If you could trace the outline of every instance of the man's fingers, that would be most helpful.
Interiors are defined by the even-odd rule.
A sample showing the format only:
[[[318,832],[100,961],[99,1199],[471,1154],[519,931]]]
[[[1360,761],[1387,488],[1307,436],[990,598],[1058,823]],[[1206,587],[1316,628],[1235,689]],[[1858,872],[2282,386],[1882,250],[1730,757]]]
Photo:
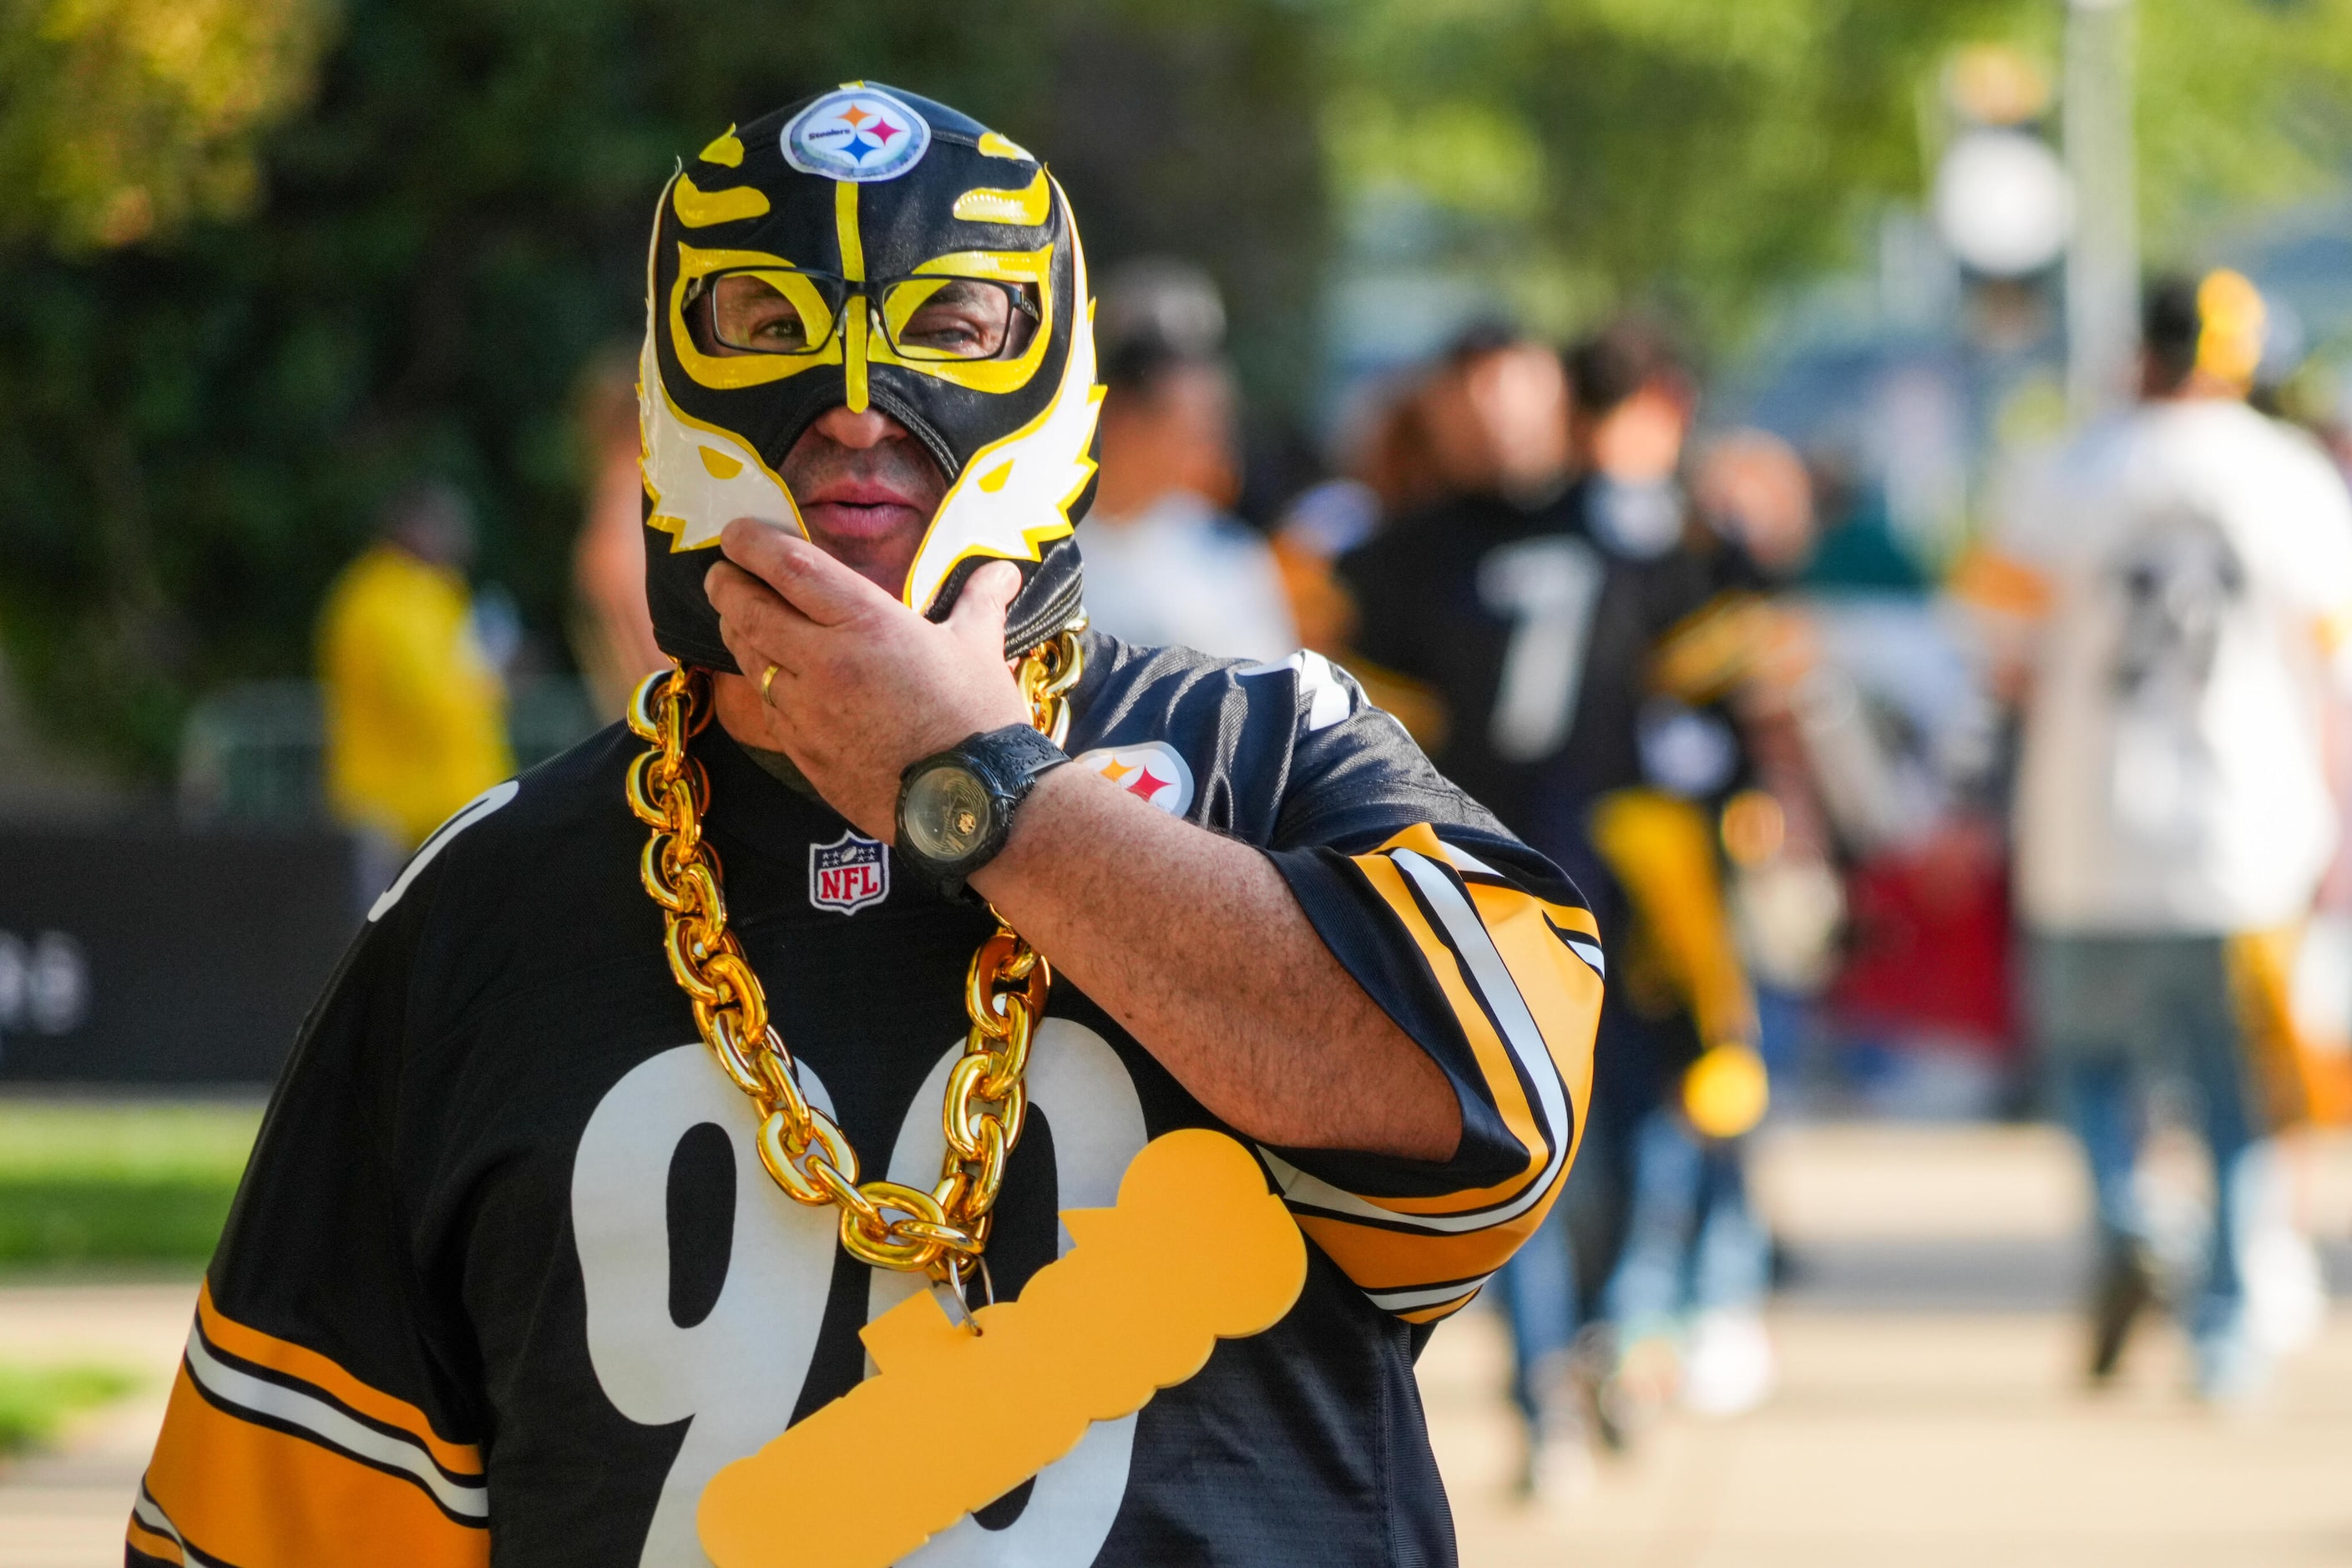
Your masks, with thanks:
[[[766,584],[808,618],[821,625],[834,625],[898,601],[814,545],[777,526],[739,518],[726,525],[720,536],[722,551],[730,561]]]
[[[705,593],[719,615],[721,637],[746,673],[757,677],[771,661],[793,669],[802,661],[795,657],[814,629],[814,623],[762,580],[724,560],[715,563],[705,575]]]
[[[945,624],[960,637],[983,643],[993,649],[1001,649],[1007,614],[1024,582],[1019,569],[1011,563],[999,561],[979,567],[965,583]]]

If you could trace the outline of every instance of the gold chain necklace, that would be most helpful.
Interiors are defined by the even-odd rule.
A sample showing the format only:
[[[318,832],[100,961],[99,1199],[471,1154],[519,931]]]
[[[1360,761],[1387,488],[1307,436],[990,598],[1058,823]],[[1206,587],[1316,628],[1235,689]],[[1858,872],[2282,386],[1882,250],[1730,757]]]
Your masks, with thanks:
[[[708,671],[679,666],[641,682],[629,706],[628,728],[651,748],[630,762],[625,791],[634,814],[653,829],[640,859],[642,885],[665,913],[665,952],[677,983],[688,994],[700,1036],[729,1079],[750,1098],[761,1119],[756,1142],[761,1163],[779,1187],[801,1204],[839,1205],[841,1246],[868,1265],[930,1275],[953,1286],[985,1247],[1008,1154],[1018,1142],[1026,1116],[1026,1058],[1052,983],[1049,965],[1003,919],[971,960],[965,991],[970,1026],[964,1053],[950,1072],[942,1114],[947,1146],[940,1179],[930,1191],[881,1179],[860,1182],[858,1157],[836,1122],[803,1098],[793,1058],[770,1019],[765,994],[728,923],[717,857],[701,837],[710,791],[707,773],[687,747],[713,714]],[[1066,697],[1083,672],[1078,621],[1022,657],[1016,675],[1034,726],[1058,745],[1066,739],[1069,719]]]

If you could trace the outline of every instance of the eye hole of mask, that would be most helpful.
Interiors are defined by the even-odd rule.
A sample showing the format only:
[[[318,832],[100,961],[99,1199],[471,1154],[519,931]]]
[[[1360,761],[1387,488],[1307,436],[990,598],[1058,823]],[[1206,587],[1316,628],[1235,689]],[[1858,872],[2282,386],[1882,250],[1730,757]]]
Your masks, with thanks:
[[[847,287],[842,279],[818,273],[761,268],[722,272],[691,284],[686,304],[703,352],[799,355],[824,350],[835,330]]]
[[[882,323],[886,337],[901,359],[922,361],[989,360],[1018,355],[1027,349],[1040,321],[1034,285],[967,277],[926,275],[887,281],[879,288]]]
[[[886,281],[877,286],[882,331],[900,358],[911,361],[982,361],[1020,355],[1032,341],[1040,317],[1034,285],[985,279],[927,275]],[[761,268],[722,272],[689,284],[686,303],[698,339],[706,353],[802,355],[824,350],[835,330],[849,285],[837,277],[820,273]]]

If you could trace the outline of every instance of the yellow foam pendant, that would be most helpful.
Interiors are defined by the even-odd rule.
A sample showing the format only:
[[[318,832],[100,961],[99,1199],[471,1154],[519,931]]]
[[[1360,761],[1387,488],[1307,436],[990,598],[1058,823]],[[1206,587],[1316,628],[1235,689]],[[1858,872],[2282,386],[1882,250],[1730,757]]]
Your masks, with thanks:
[[[747,1458],[723,1468],[705,1488],[698,1510],[698,1537],[716,1568],[782,1568],[784,1564],[884,1568],[1074,1449],[1091,1423],[1123,1416],[1201,1370],[1218,1339],[1255,1335],[1287,1313],[1305,1282],[1305,1247],[1297,1226],[1247,1151],[1224,1134],[1194,1128],[1166,1134],[1144,1147],[1123,1176],[1116,1207],[1063,1213],[1076,1247],[1031,1278],[1019,1299],[979,1309],[976,1333],[955,1321],[929,1291],[912,1297],[873,1321],[861,1333],[878,1372]]]

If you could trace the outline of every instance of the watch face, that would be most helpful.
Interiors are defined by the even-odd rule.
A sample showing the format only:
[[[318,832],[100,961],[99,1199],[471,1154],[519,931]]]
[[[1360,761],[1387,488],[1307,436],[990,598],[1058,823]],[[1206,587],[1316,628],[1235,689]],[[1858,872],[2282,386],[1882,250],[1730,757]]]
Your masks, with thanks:
[[[963,768],[950,764],[933,768],[919,775],[908,788],[900,822],[910,849],[928,860],[951,864],[973,854],[985,843],[992,826],[995,809],[993,800],[977,777]]]

